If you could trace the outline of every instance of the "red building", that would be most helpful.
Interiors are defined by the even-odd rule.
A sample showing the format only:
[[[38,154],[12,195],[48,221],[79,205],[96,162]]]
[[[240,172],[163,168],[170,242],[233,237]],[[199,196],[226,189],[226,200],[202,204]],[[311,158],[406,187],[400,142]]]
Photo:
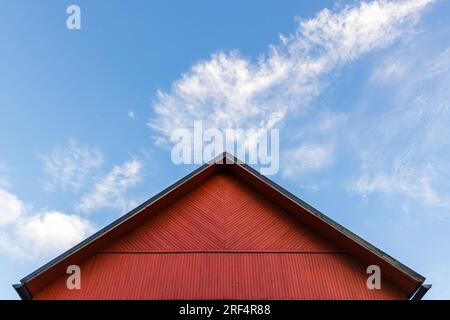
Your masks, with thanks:
[[[237,159],[226,154],[200,168],[132,211],[23,279],[15,288],[22,299],[46,300],[51,299],[323,299],[421,299],[430,286],[423,285],[425,278],[362,239],[244,164],[224,164]],[[81,289],[68,290],[66,283],[69,276],[66,272],[69,265],[79,265],[81,272]],[[381,273],[381,289],[369,289],[367,285],[369,265],[379,266]]]

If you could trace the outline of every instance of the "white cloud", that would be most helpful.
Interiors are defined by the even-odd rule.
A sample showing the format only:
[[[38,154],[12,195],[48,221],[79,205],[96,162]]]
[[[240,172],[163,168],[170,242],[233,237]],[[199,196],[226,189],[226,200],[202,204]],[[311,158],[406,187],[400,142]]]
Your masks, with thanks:
[[[81,212],[87,213],[100,208],[113,208],[125,211],[136,205],[136,202],[128,200],[125,196],[126,192],[137,184],[141,179],[141,175],[142,163],[137,160],[131,160],[119,166],[115,166],[106,176],[96,183],[92,191],[84,196],[82,198],[76,209]]]
[[[37,259],[46,258],[63,252],[84,239],[95,230],[94,225],[87,219],[78,215],[72,215],[50,209],[35,210],[31,205],[27,204],[16,195],[0,186],[0,252],[21,259]],[[85,212],[102,207],[110,207],[124,209],[135,205],[135,203],[125,199],[125,192],[140,181],[141,162],[134,160],[125,163],[121,166],[115,166],[110,173],[98,181],[92,193],[85,195],[79,207]],[[64,149],[58,148],[49,160],[55,164],[69,164],[72,169],[73,161],[80,161],[86,165],[89,157],[96,154],[93,150],[79,146],[76,142],[72,141],[69,148]],[[80,179],[80,171],[70,169],[64,171],[67,176],[77,176],[80,183],[84,179]],[[75,151],[76,155],[70,156],[69,150]],[[58,182],[66,185],[63,179]],[[98,154],[96,162],[102,157]]]
[[[269,128],[281,125],[287,114],[309,104],[320,92],[327,74],[344,64],[374,49],[385,47],[409,31],[425,8],[432,0],[380,1],[364,2],[354,7],[347,7],[338,12],[323,10],[313,19],[300,21],[297,30],[289,36],[281,36],[280,44],[270,47],[269,53],[255,61],[243,57],[236,52],[220,52],[213,55],[211,59],[198,63],[173,83],[169,92],[159,91],[154,106],[156,117],[149,121],[149,126],[158,133],[157,143],[169,145],[172,131],[179,128],[192,128],[194,120],[204,120],[205,127],[246,129]]]
[[[0,252],[5,253],[15,258],[36,259],[47,257],[58,254],[79,242],[88,236],[94,229],[93,225],[87,220],[81,217],[74,215],[68,215],[60,212],[45,210],[41,212],[34,212],[31,205],[26,204],[17,196],[5,190],[0,189]]]
[[[376,48],[380,48],[390,44],[404,33],[418,18],[423,9],[433,1],[427,0],[380,1],[362,2],[356,7],[349,7],[338,13],[333,13],[326,9],[319,13],[315,19],[300,22],[300,39],[305,37],[308,47],[322,50],[326,58],[323,64],[332,66],[337,61],[348,61],[357,58],[362,54],[370,51]]]
[[[15,221],[20,217],[24,215],[27,211],[27,207],[16,195],[12,194],[6,190],[0,188],[0,228],[6,226],[11,223]]]
[[[25,252],[38,257],[59,253],[78,243],[92,233],[95,229],[89,221],[76,215],[69,215],[55,211],[45,211],[20,220],[17,224],[15,232],[15,236]]]
[[[128,112],[128,117],[132,119],[135,119],[135,112],[131,110],[131,111]]]
[[[297,173],[301,173],[320,170],[329,166],[332,161],[333,151],[333,145],[304,144],[295,149],[290,150],[286,153],[285,164],[283,170],[283,174],[289,177],[294,177]]]
[[[11,257],[23,259],[30,259],[30,258],[29,254],[28,257],[26,253],[19,245],[15,243],[14,242],[9,234],[0,230],[0,253],[6,254]]]
[[[42,156],[45,171],[48,175],[50,179],[45,185],[48,190],[54,191],[59,188],[62,188],[63,190],[70,189],[77,191],[84,185],[86,181],[90,179],[100,167],[103,163],[103,154],[96,148],[92,148],[79,144],[75,139],[70,139],[66,145],[57,147],[48,155]]]

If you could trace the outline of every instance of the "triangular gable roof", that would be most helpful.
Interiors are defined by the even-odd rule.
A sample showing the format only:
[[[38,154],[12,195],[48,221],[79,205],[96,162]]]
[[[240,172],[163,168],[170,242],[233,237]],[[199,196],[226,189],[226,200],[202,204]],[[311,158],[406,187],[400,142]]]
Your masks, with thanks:
[[[226,171],[247,184],[265,196],[306,225],[341,248],[352,254],[356,259],[368,265],[374,264],[380,267],[384,277],[403,291],[412,299],[421,299],[431,286],[423,285],[425,278],[387,254],[356,235],[311,206],[295,196],[228,153],[225,152],[161,192],[141,205],[43,266],[21,280],[21,284],[13,286],[22,299],[30,299],[38,292],[65,273],[65,266],[73,264],[79,264],[122,235],[128,233],[136,228],[151,215],[159,212],[210,177],[222,171]]]

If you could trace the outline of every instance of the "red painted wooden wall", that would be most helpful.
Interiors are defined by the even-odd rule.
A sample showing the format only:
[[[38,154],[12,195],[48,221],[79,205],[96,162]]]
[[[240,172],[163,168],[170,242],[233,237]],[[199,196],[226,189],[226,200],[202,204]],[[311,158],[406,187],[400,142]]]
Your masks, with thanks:
[[[382,290],[370,290],[366,288],[366,266],[361,264],[350,255],[334,245],[273,204],[267,199],[230,175],[222,173],[212,177],[166,209],[153,216],[132,232],[106,247],[81,265],[81,290],[67,290],[66,277],[62,277],[35,295],[33,299],[407,299],[406,295],[387,281],[382,281]]]

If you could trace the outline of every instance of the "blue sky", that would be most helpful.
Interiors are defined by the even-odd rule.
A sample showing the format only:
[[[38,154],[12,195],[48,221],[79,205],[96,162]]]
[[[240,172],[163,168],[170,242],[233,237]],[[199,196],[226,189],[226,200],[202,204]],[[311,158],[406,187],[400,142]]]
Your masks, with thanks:
[[[280,129],[280,171],[272,179],[345,226],[423,275],[434,285],[426,298],[448,299],[450,278],[450,126],[450,3],[444,0],[356,1],[260,1],[196,1],[195,5],[180,1],[29,1],[17,0],[0,3],[0,160],[0,298],[17,299],[11,285],[47,261],[193,170],[195,165],[173,165],[170,156],[170,133],[180,125],[188,127],[197,119],[213,127],[224,123],[237,128],[267,127]],[[66,9],[71,3],[81,7],[81,30],[68,30]],[[218,118],[219,110],[227,111]]]

